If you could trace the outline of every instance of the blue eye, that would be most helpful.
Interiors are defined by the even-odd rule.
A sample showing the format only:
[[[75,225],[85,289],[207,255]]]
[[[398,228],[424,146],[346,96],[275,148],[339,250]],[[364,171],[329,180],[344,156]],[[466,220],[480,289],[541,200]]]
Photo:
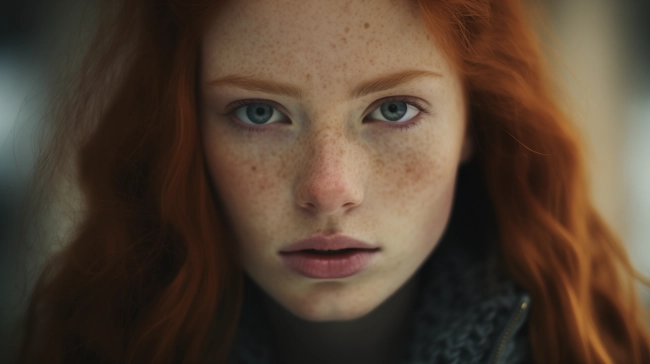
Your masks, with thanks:
[[[419,107],[419,105],[412,102],[400,100],[391,100],[381,104],[381,106],[373,110],[368,116],[373,120],[377,120],[392,123],[404,123],[409,121],[419,114],[423,109]]]
[[[240,121],[246,124],[253,125],[264,125],[284,119],[284,115],[278,111],[272,106],[268,104],[252,101],[254,102],[247,102],[248,100],[241,101],[242,106],[235,110],[234,113]]]

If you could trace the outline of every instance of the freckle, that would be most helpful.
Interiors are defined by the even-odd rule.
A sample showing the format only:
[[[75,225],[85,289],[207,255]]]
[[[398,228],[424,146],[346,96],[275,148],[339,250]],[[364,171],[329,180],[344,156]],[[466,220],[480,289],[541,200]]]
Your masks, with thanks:
[[[345,38],[346,37],[342,38],[342,41],[345,43],[347,43],[347,39]]]
[[[307,73],[306,78],[308,81],[311,77],[311,75],[309,74],[308,75]]]
[[[345,33],[348,33],[349,31],[349,27],[346,27],[345,29]]]
[[[367,28],[365,29],[369,28],[370,24],[369,26],[369,23],[365,22],[367,23],[364,23],[364,28]]]
[[[251,166],[251,170],[254,171],[256,171],[256,166]]]

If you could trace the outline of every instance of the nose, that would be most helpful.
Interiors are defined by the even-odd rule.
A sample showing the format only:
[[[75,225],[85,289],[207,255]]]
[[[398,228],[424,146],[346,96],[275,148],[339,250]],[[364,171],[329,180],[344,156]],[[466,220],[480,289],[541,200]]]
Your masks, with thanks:
[[[298,206],[313,213],[325,215],[343,214],[361,204],[364,196],[364,190],[360,180],[360,156],[355,153],[355,147],[350,141],[346,141],[344,137],[330,134],[308,140],[303,154],[302,172],[295,187],[295,199]]]

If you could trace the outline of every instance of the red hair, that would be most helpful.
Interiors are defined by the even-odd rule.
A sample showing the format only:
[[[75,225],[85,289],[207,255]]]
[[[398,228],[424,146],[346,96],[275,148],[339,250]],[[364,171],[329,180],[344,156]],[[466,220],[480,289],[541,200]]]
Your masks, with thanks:
[[[36,180],[52,178],[66,152],[65,141],[73,143],[85,203],[84,220],[76,227],[73,239],[49,261],[36,287],[25,318],[19,362],[65,363],[82,361],[140,363],[199,362],[211,343],[215,348],[210,357],[225,363],[238,322],[243,295],[242,275],[226,216],[222,215],[205,170],[197,120],[197,75],[202,29],[221,4],[214,1],[177,1],[126,0],[106,2],[101,24],[73,86],[56,101],[52,142],[40,162]],[[650,336],[647,325],[648,316],[636,295],[635,278],[650,286],[650,281],[634,269],[621,242],[602,221],[589,198],[580,146],[574,126],[552,99],[538,44],[519,0],[419,0],[419,9],[434,39],[461,76],[470,109],[470,126],[474,133],[475,153],[496,218],[502,263],[505,270],[532,295],[529,332],[536,363],[650,363]]]

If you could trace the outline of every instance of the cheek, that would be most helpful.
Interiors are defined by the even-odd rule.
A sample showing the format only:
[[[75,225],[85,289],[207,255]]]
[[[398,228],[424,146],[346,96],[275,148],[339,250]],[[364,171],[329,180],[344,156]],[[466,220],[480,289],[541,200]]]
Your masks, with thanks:
[[[455,143],[445,142],[440,138],[415,137],[407,143],[403,143],[399,151],[375,165],[374,173],[378,195],[390,200],[390,206],[404,214],[409,215],[416,211],[420,212],[428,206],[437,201],[448,198],[450,185],[453,185],[458,164],[458,147]],[[455,139],[452,135],[451,140]]]
[[[246,231],[250,226],[245,226],[248,221],[268,221],[273,208],[279,206],[280,192],[278,194],[279,182],[273,168],[275,164],[268,160],[261,164],[254,155],[248,154],[235,146],[230,146],[225,143],[210,143],[208,140],[205,144],[205,157],[212,184],[223,202],[224,207],[230,216],[238,231]]]
[[[381,163],[377,163],[373,171],[373,183],[376,188],[376,196],[380,201],[376,205],[386,235],[397,241],[407,241],[411,243],[397,246],[406,262],[426,256],[435,246],[445,229],[449,218],[453,200],[457,169],[459,164],[462,135],[462,128],[450,123],[449,126],[427,130],[415,135],[406,142],[393,146],[395,151]]]

